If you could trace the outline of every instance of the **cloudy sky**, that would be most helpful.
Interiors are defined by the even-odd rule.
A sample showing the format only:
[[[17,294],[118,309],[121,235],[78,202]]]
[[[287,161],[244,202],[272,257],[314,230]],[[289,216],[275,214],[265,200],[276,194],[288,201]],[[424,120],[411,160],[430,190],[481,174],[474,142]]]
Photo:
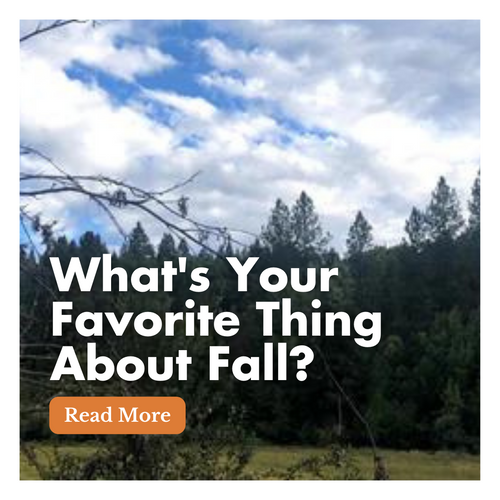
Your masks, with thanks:
[[[291,205],[303,189],[314,199],[324,227],[332,234],[332,245],[342,250],[348,228],[359,208],[373,225],[376,243],[385,244],[401,240],[405,220],[413,205],[424,207],[440,175],[444,175],[460,194],[464,209],[479,163],[479,22],[470,21],[362,21],[155,22],[102,22],[97,27],[79,23],[24,42],[21,47],[21,102],[20,123],[22,143],[39,149],[71,173],[108,175],[153,189],[165,188],[201,171],[195,182],[185,188],[192,216],[204,222],[259,232],[278,196]],[[54,197],[30,201],[28,209],[58,220],[58,228],[76,237],[85,229],[97,229],[110,241],[117,241],[117,232],[99,208],[76,196]],[[160,229],[151,220],[141,219],[155,243],[160,239]],[[51,166],[23,158],[23,169],[50,171]],[[123,213],[122,222],[128,229],[137,221],[138,213]],[[32,22],[21,22],[21,35],[34,27]]]

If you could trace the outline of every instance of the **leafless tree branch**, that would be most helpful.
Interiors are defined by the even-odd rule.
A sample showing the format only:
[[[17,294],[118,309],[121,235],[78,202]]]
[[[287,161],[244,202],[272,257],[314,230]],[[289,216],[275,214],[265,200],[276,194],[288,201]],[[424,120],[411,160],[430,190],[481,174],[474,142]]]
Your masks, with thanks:
[[[20,37],[20,43],[26,42],[32,38],[40,35],[47,32],[55,30],[74,23],[87,23],[87,20],[56,20],[45,25],[43,25],[41,21],[37,25],[35,29],[31,31]]]
[[[212,247],[205,242],[208,237],[212,236],[225,241],[229,239],[236,244],[244,245],[244,243],[230,235],[230,230],[224,227],[203,223],[188,216],[187,205],[188,200],[184,195],[172,200],[165,197],[191,183],[199,176],[200,172],[195,173],[186,179],[163,190],[155,191],[144,189],[121,180],[102,175],[71,175],[46,155],[31,147],[22,145],[20,151],[21,155],[33,155],[45,161],[59,173],[55,174],[21,172],[20,179],[21,189],[20,194],[22,198],[34,198],[54,194],[74,192],[88,197],[103,209],[123,237],[127,238],[125,233],[113,211],[126,207],[133,207],[145,213],[165,226],[176,235],[184,238],[213,254],[217,253]]]

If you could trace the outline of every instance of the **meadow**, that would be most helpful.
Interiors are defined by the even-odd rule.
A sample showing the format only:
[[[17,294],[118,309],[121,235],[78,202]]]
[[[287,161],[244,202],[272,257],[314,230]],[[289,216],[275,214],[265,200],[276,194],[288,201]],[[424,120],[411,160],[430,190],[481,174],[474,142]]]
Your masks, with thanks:
[[[480,480],[480,455],[440,451],[435,452],[419,451],[382,450],[382,454],[386,462],[391,480]],[[308,457],[320,455],[327,450],[323,448],[316,448],[300,446],[285,446],[259,445],[254,448],[254,452],[247,467],[249,471],[257,473],[271,469],[284,469]],[[360,479],[371,479],[373,475],[373,462],[371,450],[367,448],[350,449],[350,454],[354,464],[360,471]],[[35,480],[39,479],[36,469],[30,466],[21,453],[20,468],[20,480]],[[92,445],[84,444],[62,446],[59,450],[77,455],[83,455],[96,450]],[[50,453],[51,445],[41,444],[37,447],[43,452]],[[307,474],[302,478],[310,479]]]

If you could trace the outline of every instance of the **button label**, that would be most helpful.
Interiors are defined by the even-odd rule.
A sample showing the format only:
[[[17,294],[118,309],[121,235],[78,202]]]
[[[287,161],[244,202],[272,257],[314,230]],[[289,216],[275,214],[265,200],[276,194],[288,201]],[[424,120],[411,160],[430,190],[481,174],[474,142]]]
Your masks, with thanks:
[[[49,407],[49,422],[51,431],[56,434],[180,434],[185,429],[186,411],[184,399],[177,397],[57,397],[51,400]]]

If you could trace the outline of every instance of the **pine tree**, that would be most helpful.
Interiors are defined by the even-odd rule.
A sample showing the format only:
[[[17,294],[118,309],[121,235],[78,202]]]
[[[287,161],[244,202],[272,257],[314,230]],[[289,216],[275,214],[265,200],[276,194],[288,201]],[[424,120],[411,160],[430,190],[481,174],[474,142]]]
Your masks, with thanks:
[[[190,255],[190,251],[189,246],[185,238],[181,238],[178,245],[178,255],[182,257],[186,257]]]
[[[300,253],[307,255],[314,253],[318,253],[322,251],[326,245],[327,239],[320,224],[318,214],[316,213],[313,200],[303,191],[292,208],[290,223],[291,230],[294,244]]]
[[[264,245],[273,250],[292,246],[293,242],[293,237],[291,216],[289,208],[282,200],[278,198],[272,211],[267,224],[262,231],[262,241]]]
[[[461,212],[460,205],[456,191],[448,185],[444,177],[441,176],[434,191],[431,196],[431,200],[426,211],[426,217],[429,228],[429,234],[432,241],[444,239],[455,239],[458,235],[463,225],[463,219]]]
[[[167,261],[177,256],[177,251],[174,239],[170,233],[164,233],[160,242],[158,246],[157,255],[159,261]]]
[[[357,255],[366,251],[373,247],[372,227],[360,210],[358,212],[354,221],[349,230],[346,243],[347,247],[347,256],[352,256]]]
[[[232,243],[230,238],[226,239],[228,240],[223,241],[219,247],[218,252],[219,255],[224,256],[234,256],[235,254]]]
[[[122,248],[121,256],[138,262],[154,258],[155,254],[154,249],[149,239],[140,222],[138,222],[128,237],[128,238]]]
[[[424,213],[415,207],[413,207],[409,217],[405,224],[405,231],[407,234],[410,245],[420,250],[428,238],[428,227],[426,219]]]
[[[80,252],[80,257],[86,257],[89,259],[92,257],[101,257],[103,253],[107,253],[106,245],[102,241],[100,235],[95,233],[91,231],[87,231],[81,236],[79,240]]]
[[[468,223],[469,229],[474,230],[480,230],[480,174],[479,170],[471,190],[471,197],[469,201],[469,218]]]

